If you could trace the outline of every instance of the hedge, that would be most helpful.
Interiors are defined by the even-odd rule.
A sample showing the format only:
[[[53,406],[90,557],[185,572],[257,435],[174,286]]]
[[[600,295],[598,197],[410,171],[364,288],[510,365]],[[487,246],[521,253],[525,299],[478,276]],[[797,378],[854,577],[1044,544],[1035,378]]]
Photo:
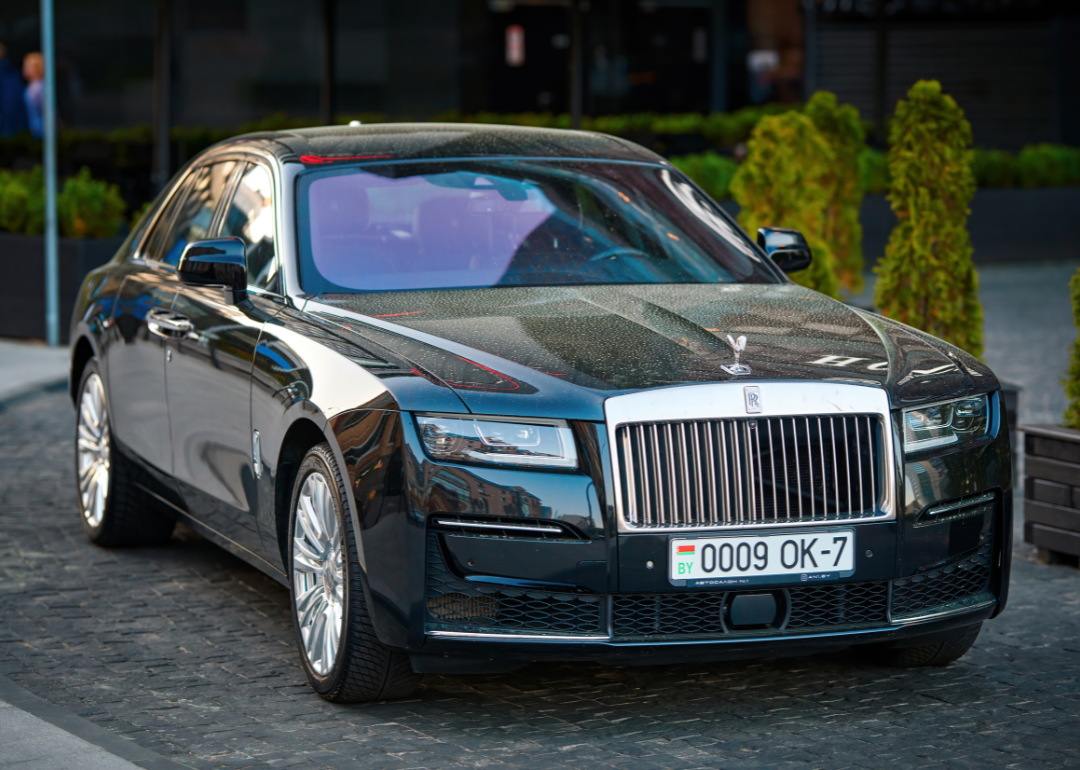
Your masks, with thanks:
[[[582,118],[582,128],[625,137],[642,139],[642,135],[701,135],[708,144],[720,146],[733,145],[746,141],[752,129],[762,117],[799,109],[799,105],[771,104],[747,107],[730,113],[695,113],[675,114],[637,113]],[[183,160],[216,143],[242,133],[316,126],[321,124],[314,120],[277,114],[261,120],[226,128],[191,127],[175,126],[170,132],[170,140],[175,153]],[[133,162],[132,152],[136,147],[148,152],[153,144],[152,128],[147,124],[140,125],[108,132],[83,129],[68,129],[58,132],[58,151],[62,157],[77,149],[80,144],[103,143],[113,147],[112,163],[124,168]],[[448,112],[434,117],[434,121],[489,124],[501,124],[569,129],[570,119],[567,114],[541,113],[496,113],[484,112],[470,115]],[[40,141],[24,134],[0,139],[0,166],[10,166],[13,158],[40,156]],[[343,124],[355,119],[365,123],[387,123],[387,116],[377,113],[339,116],[338,121]]]
[[[977,187],[982,189],[1022,187],[1029,188],[1071,186],[1080,185],[1080,148],[1042,143],[1024,147],[1017,156],[1007,151],[977,148],[972,150],[970,160]],[[885,193],[889,183],[886,153],[866,147],[859,158],[864,192],[869,193]]]
[[[119,234],[124,226],[125,204],[116,185],[93,179],[88,169],[84,168],[65,181],[57,197],[57,212],[60,235],[72,238],[106,238]],[[0,230],[29,235],[41,235],[44,231],[44,178],[39,165],[32,170],[12,172],[0,170]]]

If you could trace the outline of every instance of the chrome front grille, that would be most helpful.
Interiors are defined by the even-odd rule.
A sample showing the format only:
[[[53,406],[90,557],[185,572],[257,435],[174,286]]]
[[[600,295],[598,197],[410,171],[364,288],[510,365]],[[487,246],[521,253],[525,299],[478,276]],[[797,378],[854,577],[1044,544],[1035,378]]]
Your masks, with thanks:
[[[847,414],[699,420],[618,425],[615,431],[623,520],[629,529],[720,527],[843,521],[876,517],[882,513],[884,454],[881,417],[876,414]]]

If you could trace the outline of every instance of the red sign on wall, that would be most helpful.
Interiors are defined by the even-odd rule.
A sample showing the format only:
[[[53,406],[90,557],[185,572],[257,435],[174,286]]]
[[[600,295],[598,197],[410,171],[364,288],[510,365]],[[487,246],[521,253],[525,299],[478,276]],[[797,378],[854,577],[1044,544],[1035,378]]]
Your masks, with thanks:
[[[523,65],[525,61],[525,36],[523,26],[516,24],[507,26],[505,36],[505,55],[507,65],[513,67],[519,67]]]

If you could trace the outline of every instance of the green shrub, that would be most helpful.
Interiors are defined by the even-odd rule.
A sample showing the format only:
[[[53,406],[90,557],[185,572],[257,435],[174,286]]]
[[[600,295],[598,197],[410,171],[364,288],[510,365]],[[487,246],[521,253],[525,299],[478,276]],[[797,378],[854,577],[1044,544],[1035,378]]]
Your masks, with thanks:
[[[813,251],[814,258],[810,268],[792,275],[793,281],[836,298],[839,288],[832,256],[826,238],[826,209],[833,197],[834,177],[831,170],[836,154],[808,116],[797,112],[763,117],[755,127],[748,142],[748,154],[731,183],[731,194],[741,207],[739,222],[747,232],[754,234],[759,227],[772,226],[792,228],[801,231]]]
[[[834,260],[837,276],[842,286],[855,294],[861,293],[864,289],[862,241],[862,227],[859,217],[863,196],[859,161],[860,153],[865,147],[865,136],[858,109],[848,104],[840,105],[832,92],[820,91],[814,94],[806,105],[805,112],[832,148],[834,157],[827,186],[833,193],[826,207],[824,237]]]
[[[22,232],[25,216],[25,202],[19,199],[23,192],[16,187],[22,184],[15,174],[6,170],[0,170],[0,230],[12,232]]]
[[[1016,184],[1018,175],[1017,161],[1015,157],[1007,151],[975,149],[971,155],[971,165],[977,188],[1007,188],[1012,187]]]
[[[32,170],[6,173],[4,179],[0,181],[0,229],[15,233],[34,235],[41,235],[44,231],[44,190],[43,173],[39,166]]]
[[[888,192],[889,179],[888,172],[888,158],[886,153],[865,146],[860,152],[858,158],[860,182],[863,194],[883,194]]]
[[[889,201],[897,219],[882,261],[876,270],[875,304],[884,315],[933,334],[979,357],[982,352],[982,307],[978,297],[978,278],[971,259],[972,249],[966,225],[975,185],[970,163],[971,128],[961,109],[951,97],[943,94],[938,81],[919,81],[908,91],[907,100],[899,102],[891,130],[889,157],[890,184]]]
[[[1080,184],[1080,149],[1059,145],[1039,144],[1024,147],[1017,160],[1017,168],[1020,185],[1024,187],[1045,187],[1075,185]]]
[[[707,151],[703,153],[672,157],[670,162],[694,181],[715,200],[728,198],[731,181],[740,166],[735,160],[712,151]]]
[[[105,238],[117,235],[123,226],[126,206],[116,185],[92,179],[88,168],[84,167],[73,177],[67,179],[57,198],[57,211],[59,230],[62,235],[73,238]]]
[[[1072,344],[1070,362],[1066,377],[1062,381],[1068,401],[1064,417],[1064,426],[1080,430],[1080,335],[1077,340]],[[1070,280],[1070,288],[1074,323],[1080,330],[1080,269]]]
[[[57,212],[60,235],[76,238],[101,238],[116,235],[123,225],[125,205],[117,186],[92,179],[88,169],[82,168],[79,173],[65,182],[57,197]],[[30,171],[16,172],[0,172],[0,230],[30,235],[41,235],[44,231],[44,178],[42,169],[39,165]]]

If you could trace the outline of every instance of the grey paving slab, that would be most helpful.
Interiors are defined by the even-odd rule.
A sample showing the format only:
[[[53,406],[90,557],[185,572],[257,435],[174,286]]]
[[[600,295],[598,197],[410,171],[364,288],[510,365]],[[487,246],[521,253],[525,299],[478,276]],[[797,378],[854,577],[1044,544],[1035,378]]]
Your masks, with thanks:
[[[0,702],[0,765],[0,767],[22,770],[67,770],[78,767],[87,770],[140,770],[137,766],[22,710]]]
[[[8,401],[43,387],[65,382],[68,376],[69,350],[66,346],[51,347],[35,342],[0,339],[0,403]]]

